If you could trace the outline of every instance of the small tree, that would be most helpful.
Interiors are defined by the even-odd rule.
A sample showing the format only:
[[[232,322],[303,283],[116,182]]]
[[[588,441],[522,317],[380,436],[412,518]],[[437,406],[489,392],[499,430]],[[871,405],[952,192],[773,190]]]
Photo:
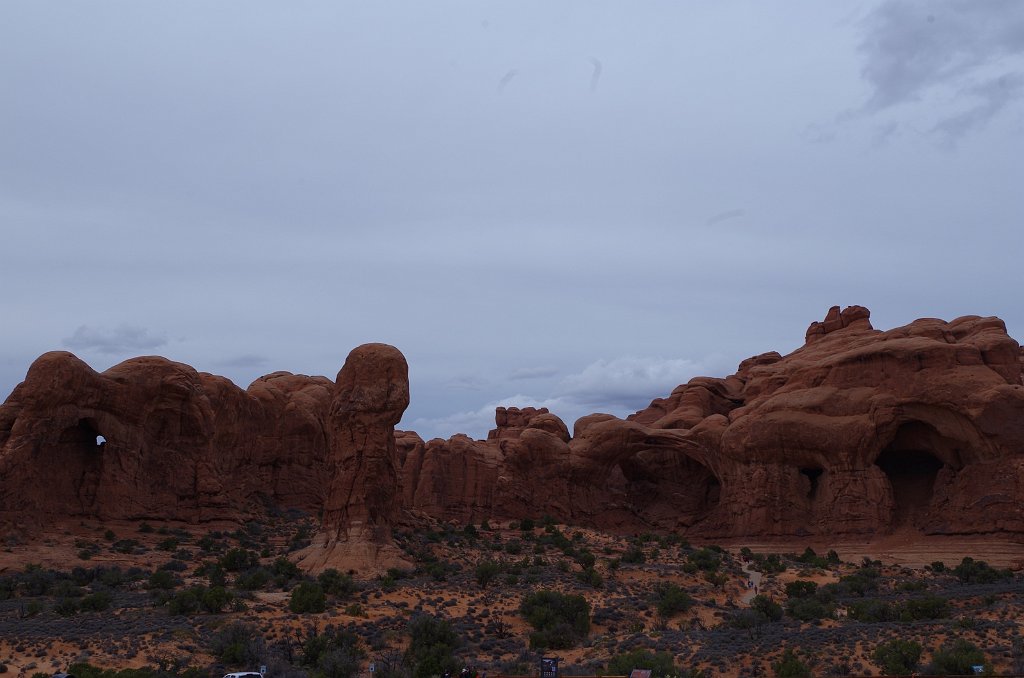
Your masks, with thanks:
[[[430,678],[434,676],[442,676],[446,671],[454,673],[459,666],[453,654],[459,644],[459,638],[447,620],[438,619],[428,615],[419,615],[411,620],[409,624],[410,643],[405,655],[406,664],[412,668],[414,678]]]
[[[492,560],[484,560],[477,564],[475,570],[475,577],[478,584],[482,587],[486,587],[500,572],[501,568],[499,564]]]
[[[323,588],[319,583],[311,582],[306,581],[299,584],[292,590],[289,602],[289,609],[295,613],[316,613],[323,612],[326,608],[326,600]]]
[[[781,606],[770,598],[760,593],[751,600],[751,608],[756,613],[762,616],[769,622],[775,622],[781,620],[783,614],[783,610]]]

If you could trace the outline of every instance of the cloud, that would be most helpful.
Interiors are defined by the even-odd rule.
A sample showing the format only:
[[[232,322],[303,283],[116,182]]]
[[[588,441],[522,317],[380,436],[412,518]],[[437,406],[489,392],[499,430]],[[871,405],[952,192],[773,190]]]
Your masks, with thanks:
[[[872,115],[898,107],[926,103],[929,111],[936,111],[939,117],[931,130],[951,137],[965,134],[985,124],[1002,111],[1021,99],[1021,76],[1024,71],[1024,4],[1016,0],[914,0],[887,0],[870,13],[863,22],[864,36],[859,49],[865,61],[862,73],[872,92],[860,113]]]
[[[508,375],[508,380],[528,380],[548,378],[557,375],[559,370],[557,368],[544,366],[538,366],[534,367],[525,367],[516,369]]]
[[[79,350],[95,351],[106,354],[117,354],[149,350],[165,345],[167,341],[165,336],[152,334],[145,328],[125,324],[113,329],[96,328],[85,325],[79,326],[71,336],[63,339],[64,345],[70,349]]]
[[[581,417],[597,412],[607,413],[623,417],[647,406],[652,399],[668,395],[676,386],[705,371],[704,363],[683,359],[669,359],[650,357],[623,356],[613,359],[599,359],[578,372],[567,376],[556,384],[550,393],[543,395],[528,395],[520,393],[488,402],[478,409],[462,411],[439,417],[423,417],[402,425],[417,432],[424,438],[440,437],[447,438],[459,431],[481,439],[494,425],[494,413],[496,406],[545,407],[561,418],[571,430],[575,421]],[[523,368],[528,375],[535,369],[536,378],[551,376],[547,368]]]
[[[706,220],[706,225],[710,226],[725,221],[745,216],[746,212],[744,209],[731,209],[733,210],[724,211],[714,215]]]
[[[238,356],[220,361],[216,364],[221,367],[241,368],[260,367],[267,365],[269,363],[269,359],[263,356],[254,354],[244,354]]]
[[[701,369],[701,364],[690,360],[627,356],[610,360],[600,359],[589,365],[579,373],[565,377],[554,396],[561,398],[570,398],[580,403],[598,405],[603,404],[618,407],[644,407],[652,398],[666,394],[679,384],[684,383]]]

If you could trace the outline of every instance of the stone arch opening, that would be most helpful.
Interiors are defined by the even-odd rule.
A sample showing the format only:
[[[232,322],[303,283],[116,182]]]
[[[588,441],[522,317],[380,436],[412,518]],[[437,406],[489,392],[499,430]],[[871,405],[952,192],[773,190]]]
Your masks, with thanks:
[[[95,498],[99,483],[99,478],[103,463],[103,453],[108,440],[101,432],[96,421],[91,418],[81,418],[77,424],[69,427],[62,432],[58,439],[54,455],[53,482],[54,491],[60,493],[65,499],[76,498],[85,503],[91,503]]]
[[[931,503],[934,485],[940,469],[947,467],[957,470],[962,467],[961,458],[962,452],[957,441],[942,436],[931,426],[918,420],[900,425],[891,441],[876,458],[875,463],[885,474],[889,482],[894,503],[894,512],[891,524],[894,529],[904,527],[918,529],[923,527]]]
[[[722,490],[720,480],[708,467],[689,456],[673,449],[649,449],[619,461],[617,466],[626,482],[626,492],[630,502],[655,523],[669,530],[680,524],[691,525],[702,520],[718,506]]]
[[[799,470],[800,474],[807,478],[809,482],[809,489],[807,493],[807,498],[813,501],[817,496],[819,485],[819,479],[825,471],[819,467],[804,467]]]

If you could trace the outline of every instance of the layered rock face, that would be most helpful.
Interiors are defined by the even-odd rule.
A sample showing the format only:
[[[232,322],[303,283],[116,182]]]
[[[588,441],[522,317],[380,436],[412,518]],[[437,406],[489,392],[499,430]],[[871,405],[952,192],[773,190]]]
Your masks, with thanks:
[[[41,522],[64,517],[201,520],[249,517],[267,502],[323,515],[323,531],[302,556],[307,567],[370,568],[401,562],[390,541],[396,522],[496,520],[550,515],[562,521],[616,531],[671,530],[706,537],[759,537],[871,535],[903,530],[925,534],[1024,533],[1024,354],[998,318],[924,319],[884,333],[872,328],[867,308],[834,309],[807,330],[805,345],[785,357],[773,352],[747,359],[731,377],[694,379],[624,420],[603,413],[582,417],[570,431],[558,417],[542,408],[497,408],[495,428],[484,441],[463,436],[425,441],[413,432],[394,431],[409,400],[407,364],[396,348],[375,343],[354,349],[335,380],[278,372],[240,390],[228,381],[161,358],[136,358],[98,374],[68,352],[44,354],[0,409],[0,519]]]
[[[335,381],[280,372],[261,377],[243,391],[226,380],[159,357],[135,358],[99,374],[68,352],[47,353],[33,363],[26,378],[0,408],[0,516],[12,521],[41,523],[68,517],[108,519],[237,520],[257,514],[267,503],[324,514],[323,533],[309,554],[311,566],[335,561],[340,543],[352,562],[348,567],[387,565],[398,558],[391,551],[390,525],[396,512],[397,478],[394,427],[409,402],[406,360],[395,347],[375,343],[354,349]]]
[[[747,536],[868,535],[904,530],[927,534],[1024,533],[1024,355],[998,318],[965,317],[949,322],[927,318],[887,332],[872,329],[867,308],[830,309],[824,321],[811,324],[805,345],[786,357],[771,352],[745,360],[729,378],[696,378],[623,421],[605,414],[579,419],[570,440],[550,413],[499,411],[487,442],[461,437],[424,443],[405,433],[404,497],[406,506],[443,520],[552,515],[565,521],[615,530],[663,529],[713,537]]]

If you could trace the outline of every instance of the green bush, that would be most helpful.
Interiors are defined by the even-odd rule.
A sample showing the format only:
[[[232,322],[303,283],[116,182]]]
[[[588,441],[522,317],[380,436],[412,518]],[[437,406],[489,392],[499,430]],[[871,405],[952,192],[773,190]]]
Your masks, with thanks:
[[[655,603],[658,615],[664,620],[668,620],[678,614],[688,611],[693,606],[694,601],[684,589],[672,582],[665,582],[655,586]]]
[[[79,612],[79,602],[73,598],[60,598],[54,607],[54,612],[62,616],[73,616]]]
[[[764,619],[770,622],[776,622],[782,619],[783,614],[783,610],[781,606],[770,598],[760,593],[751,600],[751,609],[756,613],[764,617]]]
[[[438,619],[428,615],[418,615],[411,620],[408,627],[410,642],[405,653],[405,662],[412,670],[414,678],[429,678],[443,675],[446,671],[454,674],[460,667],[453,654],[460,644],[460,640],[447,620]]]
[[[871,654],[874,661],[887,675],[907,675],[916,671],[922,652],[922,646],[916,642],[897,639],[879,644]]]
[[[199,595],[199,603],[204,611],[215,614],[221,612],[233,599],[233,595],[223,587],[215,586],[204,590]]]
[[[931,620],[947,618],[950,613],[950,607],[948,599],[935,595],[927,595],[922,597],[909,599],[902,606],[899,616],[901,621]]]
[[[529,594],[524,598],[520,606],[520,613],[535,630],[530,636],[531,647],[535,649],[567,649],[573,647],[590,632],[590,605],[583,596],[563,594],[552,590],[540,590]]]
[[[785,585],[785,591],[788,598],[806,598],[814,596],[819,586],[814,581],[800,580],[796,580]]]
[[[326,594],[342,599],[347,598],[354,594],[357,589],[355,582],[350,575],[341,573],[336,568],[330,568],[321,573],[318,577],[318,581]]]
[[[812,674],[809,667],[799,659],[791,648],[786,648],[780,658],[777,662],[772,663],[772,669],[776,678],[811,678]]]
[[[497,577],[501,570],[501,566],[496,562],[492,560],[482,560],[476,566],[474,572],[475,578],[479,586],[485,587]]]
[[[104,611],[108,609],[112,602],[112,598],[111,594],[105,591],[99,591],[85,596],[81,599],[80,606],[83,611]]]
[[[289,609],[295,613],[318,613],[323,612],[326,608],[326,600],[323,588],[319,583],[309,582],[301,582],[292,590],[289,602]]]
[[[226,625],[213,635],[210,646],[211,654],[224,664],[234,667],[244,667],[248,669],[258,664],[262,657],[264,643],[256,627],[250,624],[236,622]]]
[[[246,591],[255,591],[264,589],[272,579],[272,574],[267,568],[261,567],[256,567],[236,576],[234,582],[234,588]]]
[[[681,671],[675,664],[673,655],[668,652],[660,652],[654,653],[645,649],[638,649],[617,655],[610,659],[601,675],[628,676],[633,669],[648,669],[652,671],[651,678],[673,678],[681,675]]]
[[[253,551],[238,547],[229,550],[218,562],[224,570],[231,572],[235,572],[247,570],[254,568],[259,562],[258,554]]]
[[[593,588],[597,589],[602,587],[604,582],[602,576],[592,567],[588,567],[576,573],[576,578],[581,582],[588,585]]]
[[[973,673],[972,667],[976,665],[987,665],[986,659],[982,651],[975,645],[963,639],[959,639],[951,643],[947,642],[933,654],[932,661],[927,671],[934,675],[969,675]]]
[[[312,629],[307,629],[307,635],[302,644],[301,665],[311,670],[312,675],[318,678],[350,678],[358,674],[360,662],[365,657],[358,636],[349,631],[328,626],[321,634]]]
[[[1013,575],[1010,570],[996,570],[983,561],[976,561],[972,558],[968,557],[964,557],[961,563],[954,568],[952,572],[958,579],[962,583],[992,583],[1004,579],[1009,578]]]
[[[848,617],[855,620],[863,622],[887,622],[896,620],[898,617],[898,610],[894,610],[893,606],[886,602],[875,599],[865,599],[850,603],[847,608]]]
[[[148,583],[148,588],[155,590],[171,590],[181,583],[180,579],[173,573],[167,570],[156,570],[149,576]]]

